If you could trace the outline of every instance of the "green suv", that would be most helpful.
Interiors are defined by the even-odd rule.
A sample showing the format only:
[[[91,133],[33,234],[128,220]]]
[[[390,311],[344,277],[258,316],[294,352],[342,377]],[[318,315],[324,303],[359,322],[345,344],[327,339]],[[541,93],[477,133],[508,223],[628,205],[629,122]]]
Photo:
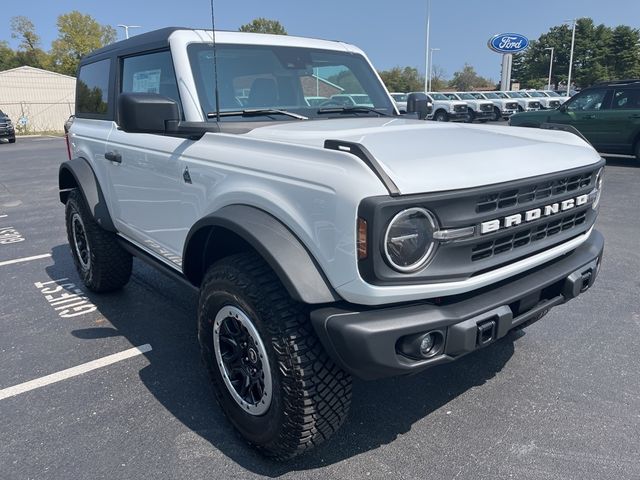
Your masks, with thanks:
[[[573,126],[601,153],[633,155],[640,161],[640,80],[626,80],[595,85],[581,91],[555,110],[551,110],[517,113],[510,118],[510,126],[539,127],[544,123],[564,124]]]

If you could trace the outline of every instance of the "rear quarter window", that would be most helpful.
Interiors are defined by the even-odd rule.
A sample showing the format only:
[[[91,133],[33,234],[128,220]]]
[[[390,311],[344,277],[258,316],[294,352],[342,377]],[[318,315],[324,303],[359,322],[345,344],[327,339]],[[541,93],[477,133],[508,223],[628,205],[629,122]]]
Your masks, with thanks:
[[[109,84],[111,59],[107,59],[81,66],[78,77],[76,89],[76,113],[79,117],[98,118],[107,116],[109,108]]]

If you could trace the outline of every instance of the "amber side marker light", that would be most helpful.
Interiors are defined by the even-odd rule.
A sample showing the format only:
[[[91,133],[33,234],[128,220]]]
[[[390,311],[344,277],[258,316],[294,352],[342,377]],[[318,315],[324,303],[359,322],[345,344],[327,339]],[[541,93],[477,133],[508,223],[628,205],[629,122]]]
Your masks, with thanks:
[[[367,258],[368,251],[367,232],[367,221],[361,218],[358,218],[357,227],[357,248],[358,260],[362,260]]]

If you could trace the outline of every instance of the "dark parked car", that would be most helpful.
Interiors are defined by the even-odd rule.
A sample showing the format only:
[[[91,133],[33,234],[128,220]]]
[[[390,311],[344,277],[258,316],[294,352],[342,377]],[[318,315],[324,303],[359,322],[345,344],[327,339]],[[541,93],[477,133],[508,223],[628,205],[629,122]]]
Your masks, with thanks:
[[[11,120],[5,113],[0,110],[0,140],[4,139],[8,139],[9,143],[15,143],[15,130]]]
[[[564,124],[573,126],[601,153],[633,155],[640,161],[640,80],[627,80],[599,84],[580,91],[557,109],[534,112],[519,113],[511,117],[510,122],[511,126],[538,127],[544,123]]]

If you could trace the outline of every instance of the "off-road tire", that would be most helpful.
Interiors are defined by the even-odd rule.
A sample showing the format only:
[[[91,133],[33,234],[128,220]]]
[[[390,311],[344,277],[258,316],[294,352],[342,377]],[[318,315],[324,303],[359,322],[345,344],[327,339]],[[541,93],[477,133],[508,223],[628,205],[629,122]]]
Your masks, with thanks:
[[[500,109],[496,107],[494,109],[494,115],[492,119],[492,121],[498,121],[502,119],[502,115]]]
[[[16,143],[16,139],[14,137],[13,139],[9,139],[9,141],[7,142],[12,143]]]
[[[65,213],[67,235],[75,266],[85,286],[90,290],[96,292],[108,292],[120,289],[127,283],[130,278],[132,269],[132,256],[119,245],[115,234],[102,229],[95,221],[82,195],[78,190],[74,189],[69,194],[66,204]],[[86,267],[79,257],[74,230],[74,215],[78,215],[85,233],[86,242],[90,248]]]
[[[293,301],[275,274],[262,258],[250,251],[225,258],[210,267],[202,283],[198,309],[198,335],[203,360],[209,372],[217,399],[227,417],[245,439],[267,456],[280,460],[291,458],[323,442],[339,429],[348,414],[351,398],[351,377],[329,358],[314,331],[309,319],[307,308],[302,304]],[[258,333],[265,349],[271,373],[272,393],[268,409],[260,415],[248,413],[238,404],[224,380],[216,356],[213,337],[215,318],[226,307],[237,307],[248,317]]]

